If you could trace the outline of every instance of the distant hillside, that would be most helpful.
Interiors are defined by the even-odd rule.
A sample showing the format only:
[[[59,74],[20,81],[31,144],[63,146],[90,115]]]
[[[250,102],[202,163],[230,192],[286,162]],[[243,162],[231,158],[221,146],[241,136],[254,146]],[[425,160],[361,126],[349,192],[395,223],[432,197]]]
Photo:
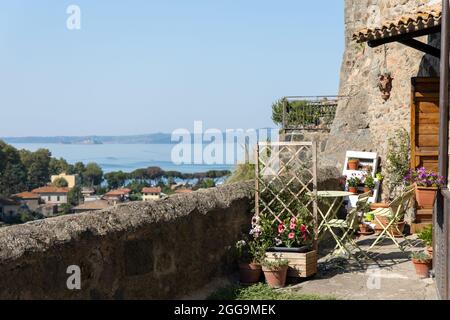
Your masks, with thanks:
[[[155,133],[153,134],[123,136],[66,136],[44,137],[0,137],[0,139],[10,144],[25,143],[50,144],[86,144],[90,145],[99,144],[172,144],[171,139],[171,134],[167,133]],[[258,134],[262,134],[262,131],[267,132],[277,132],[277,129],[266,128],[257,130]],[[226,141],[226,134],[224,131],[223,136],[224,141]],[[194,135],[190,138],[194,141]]]
[[[46,144],[44,143],[59,144],[171,144],[171,134],[157,133],[155,134],[124,136],[85,136],[75,137],[67,136],[45,137],[10,137],[0,138],[2,140],[8,143],[39,143]]]

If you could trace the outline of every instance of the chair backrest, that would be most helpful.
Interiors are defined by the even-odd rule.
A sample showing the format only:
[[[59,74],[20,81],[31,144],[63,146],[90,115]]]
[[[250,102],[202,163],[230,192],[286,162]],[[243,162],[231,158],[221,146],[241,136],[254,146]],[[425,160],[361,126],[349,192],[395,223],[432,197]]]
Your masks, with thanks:
[[[348,214],[346,220],[349,226],[353,229],[358,229],[359,225],[361,222],[365,207],[366,207],[371,196],[371,195],[370,191],[369,193],[362,194],[358,196],[358,201],[357,199],[356,207],[351,210]]]
[[[413,199],[415,192],[415,186],[410,186],[406,188],[405,189],[401,195],[391,202],[389,206],[391,210],[391,214],[393,219],[399,220],[403,218],[410,205],[411,200]]]

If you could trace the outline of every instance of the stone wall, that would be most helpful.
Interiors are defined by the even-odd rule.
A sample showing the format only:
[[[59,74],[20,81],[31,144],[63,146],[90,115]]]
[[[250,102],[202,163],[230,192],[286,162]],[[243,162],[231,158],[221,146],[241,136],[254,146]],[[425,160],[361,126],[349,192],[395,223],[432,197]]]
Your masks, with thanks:
[[[182,195],[178,195],[153,203],[130,203],[114,207],[100,212],[61,217],[0,229],[0,299],[171,299],[183,296],[206,285],[212,278],[227,273],[233,265],[232,247],[243,232],[247,232],[251,218],[251,205],[253,197],[253,185],[244,183]],[[81,291],[71,291],[67,289],[67,268],[74,264],[81,268]]]
[[[379,152],[383,164],[385,159],[387,147],[387,139],[392,136],[398,128],[404,128],[410,132],[410,116],[411,78],[418,76],[438,76],[439,60],[403,45],[394,43],[376,48],[371,48],[366,45],[358,44],[351,39],[354,32],[363,28],[377,26],[385,19],[392,19],[406,13],[410,13],[416,11],[418,7],[437,3],[440,0],[345,0],[345,32],[346,49],[344,54],[340,79],[340,96],[349,96],[339,103],[336,119],[333,125],[325,150],[326,161],[328,165],[337,167],[341,172],[344,160],[345,152],[349,150]],[[382,98],[378,85],[378,74],[390,71],[394,79],[391,97],[386,103]],[[424,37],[421,41],[428,41],[434,45],[439,47],[440,35],[428,39]]]

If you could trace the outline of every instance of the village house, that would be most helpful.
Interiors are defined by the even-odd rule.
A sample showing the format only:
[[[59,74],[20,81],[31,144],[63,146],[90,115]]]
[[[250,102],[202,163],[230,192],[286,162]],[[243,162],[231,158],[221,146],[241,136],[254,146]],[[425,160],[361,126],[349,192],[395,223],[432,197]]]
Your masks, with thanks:
[[[122,189],[112,190],[107,193],[103,196],[103,199],[114,203],[119,202],[125,202],[129,200],[131,191],[132,190],[125,188]]]
[[[52,186],[46,186],[44,187],[43,187],[32,190],[32,193],[39,195],[41,202],[47,205],[58,205],[67,204],[68,202],[68,194],[70,190],[69,188],[60,188]]]
[[[40,204],[40,197],[38,194],[31,192],[21,192],[23,193],[16,194],[12,196],[13,199],[21,203],[21,204],[26,206],[29,210],[33,212],[37,212],[39,208]]]
[[[79,213],[96,211],[105,209],[111,206],[110,202],[106,200],[95,200],[97,201],[92,201],[86,202],[77,206],[72,209],[74,213]]]
[[[11,199],[0,197],[0,220],[3,221],[8,221],[12,219],[16,216],[17,216],[20,209],[21,205],[20,203],[12,199]]]
[[[151,187],[147,188],[143,188],[142,193],[142,200],[146,202],[147,201],[155,201],[160,199],[162,190],[160,187]]]

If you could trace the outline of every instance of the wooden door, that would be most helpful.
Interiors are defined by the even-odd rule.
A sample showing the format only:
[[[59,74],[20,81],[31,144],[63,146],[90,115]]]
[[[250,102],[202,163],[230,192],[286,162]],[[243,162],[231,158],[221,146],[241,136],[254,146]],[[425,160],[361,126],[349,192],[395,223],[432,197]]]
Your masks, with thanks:
[[[412,92],[411,115],[411,164],[412,168],[424,167],[428,170],[438,172],[439,129],[439,78],[418,78],[412,78]]]

